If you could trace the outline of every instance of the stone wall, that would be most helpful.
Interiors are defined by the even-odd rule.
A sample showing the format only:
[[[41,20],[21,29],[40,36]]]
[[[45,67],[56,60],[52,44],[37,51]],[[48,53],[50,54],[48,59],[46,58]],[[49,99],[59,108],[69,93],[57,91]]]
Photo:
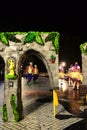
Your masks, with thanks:
[[[87,87],[87,55],[82,54],[82,69],[83,79],[83,83],[82,84]]]

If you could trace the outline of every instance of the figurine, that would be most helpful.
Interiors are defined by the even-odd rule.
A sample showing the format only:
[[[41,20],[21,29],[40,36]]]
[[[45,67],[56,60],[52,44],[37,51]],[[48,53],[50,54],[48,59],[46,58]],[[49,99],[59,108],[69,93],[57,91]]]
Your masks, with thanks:
[[[33,72],[33,82],[35,85],[37,78],[38,80],[39,73],[37,65],[34,65]]]
[[[8,62],[10,64],[9,67],[9,71],[8,75],[10,75],[14,76],[15,72],[14,68],[15,70],[15,65],[13,60],[11,59],[9,59]]]
[[[72,71],[71,76],[73,83],[73,88],[74,90],[77,89],[77,91],[80,87],[82,83],[83,79],[83,78],[80,67],[77,63],[77,61],[73,67],[73,73]]]
[[[29,64],[30,65],[26,67],[26,72],[28,81],[27,82],[28,86],[32,85],[31,84],[32,79],[33,75],[33,65],[31,61]]]

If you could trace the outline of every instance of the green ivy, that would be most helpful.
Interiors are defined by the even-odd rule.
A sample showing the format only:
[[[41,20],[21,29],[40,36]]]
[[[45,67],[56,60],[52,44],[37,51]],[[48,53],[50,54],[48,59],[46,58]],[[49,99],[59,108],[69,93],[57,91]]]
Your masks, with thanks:
[[[87,55],[87,48],[84,48],[85,45],[87,45],[87,42],[85,42],[85,43],[80,45],[80,49],[83,54]]]
[[[13,111],[14,117],[14,122],[18,122],[19,120],[19,114],[17,110],[17,108],[15,102],[15,96],[16,95],[12,94],[10,99],[10,103]]]
[[[8,119],[7,108],[6,104],[3,104],[2,109],[3,116],[2,119],[4,122],[8,121]]]
[[[51,32],[53,33],[49,33],[47,37],[45,38],[45,42],[52,41],[52,43],[55,49],[55,52],[58,53],[59,49],[59,33],[55,32]]]

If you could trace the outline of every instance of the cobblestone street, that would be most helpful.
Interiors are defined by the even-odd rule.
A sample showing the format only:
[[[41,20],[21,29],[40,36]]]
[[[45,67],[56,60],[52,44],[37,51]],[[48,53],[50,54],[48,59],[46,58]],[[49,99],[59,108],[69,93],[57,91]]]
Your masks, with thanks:
[[[71,117],[67,119],[62,119],[62,120],[55,118],[54,119],[53,112],[53,106],[52,102],[47,102],[49,103],[45,103],[37,109],[32,112],[25,117],[22,121],[20,121],[17,123],[16,124],[11,122],[3,123],[4,122],[0,121],[0,130],[62,130],[70,125],[80,121],[84,119],[80,118]],[[65,116],[67,115],[71,115],[70,113],[65,110],[61,104],[60,104],[58,108],[57,109],[57,114],[60,113],[60,114],[64,114]]]
[[[53,102],[49,95],[49,88],[45,87],[40,87],[39,90],[36,83],[35,86],[32,87],[32,86],[29,87],[25,85],[22,86],[25,86],[21,89],[23,89],[22,97],[23,96],[24,115],[24,119],[20,121],[17,123],[12,122],[8,122],[4,123],[0,118],[0,130],[62,130],[67,127],[75,123],[83,120],[83,118],[78,117],[74,116],[66,110],[65,109],[60,103],[56,109],[56,114],[58,115],[62,115],[68,118],[63,118],[61,119],[57,117],[59,116],[54,117],[53,112]],[[23,84],[26,84],[26,79],[22,80]],[[44,78],[43,81],[44,83]],[[48,86],[48,81],[47,84]]]

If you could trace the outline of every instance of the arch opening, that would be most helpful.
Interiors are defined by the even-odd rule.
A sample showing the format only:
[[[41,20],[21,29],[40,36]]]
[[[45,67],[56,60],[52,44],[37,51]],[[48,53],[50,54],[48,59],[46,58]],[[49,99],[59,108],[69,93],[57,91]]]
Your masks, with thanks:
[[[50,81],[48,72],[47,67],[46,63],[45,65],[45,60],[43,56],[38,52],[33,50],[29,50],[27,51],[20,57],[19,64],[19,69],[21,66],[21,74],[19,71],[19,80],[17,81],[21,82],[17,84],[20,84],[18,88],[18,92],[21,92],[19,93],[18,94],[18,98],[20,95],[21,99],[19,97],[18,100],[20,99],[22,101],[23,105],[23,112],[24,116],[27,115],[30,110],[30,109],[27,110],[29,111],[26,113],[26,108],[28,105],[28,108],[29,108],[30,101],[32,98],[35,102],[36,98],[37,96],[37,98],[41,96],[41,97],[47,95],[47,91],[49,91],[50,87]],[[30,87],[29,85],[28,87],[27,83],[27,79],[25,75],[25,70],[27,65],[28,66],[30,62],[33,62],[33,66],[34,65],[36,64],[38,67],[39,72],[39,76],[36,82],[36,84],[33,84],[33,81]],[[36,105],[35,108],[33,109],[36,109]],[[18,102],[20,102],[19,100]],[[25,105],[27,104],[27,106]]]

